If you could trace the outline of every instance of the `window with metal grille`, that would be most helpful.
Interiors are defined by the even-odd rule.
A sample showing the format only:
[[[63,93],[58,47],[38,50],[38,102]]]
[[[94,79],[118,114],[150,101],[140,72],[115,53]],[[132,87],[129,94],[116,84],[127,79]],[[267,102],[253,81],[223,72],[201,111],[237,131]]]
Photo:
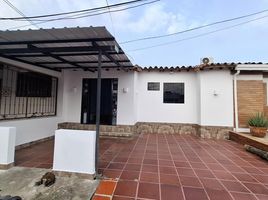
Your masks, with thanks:
[[[57,86],[58,78],[38,73],[12,66],[0,64],[0,120],[12,119],[27,118],[48,116],[52,116],[56,115],[57,95]]]
[[[184,83],[164,83],[163,100],[164,103],[184,103]]]
[[[52,77],[33,72],[21,72],[17,74],[16,95],[18,97],[51,97],[52,81]]]
[[[158,82],[148,82],[147,89],[149,91],[159,91],[160,89],[160,83]]]

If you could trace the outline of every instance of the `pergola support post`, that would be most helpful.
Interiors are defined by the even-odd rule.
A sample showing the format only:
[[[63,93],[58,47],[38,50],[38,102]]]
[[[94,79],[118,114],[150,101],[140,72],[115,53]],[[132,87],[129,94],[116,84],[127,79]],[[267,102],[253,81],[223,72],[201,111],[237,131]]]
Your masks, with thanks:
[[[96,174],[98,177],[98,164],[99,144],[100,120],[100,115],[101,97],[101,74],[102,56],[102,52],[103,51],[99,50],[98,59],[98,66],[97,83],[97,89],[96,106],[96,142],[95,159],[95,166]]]

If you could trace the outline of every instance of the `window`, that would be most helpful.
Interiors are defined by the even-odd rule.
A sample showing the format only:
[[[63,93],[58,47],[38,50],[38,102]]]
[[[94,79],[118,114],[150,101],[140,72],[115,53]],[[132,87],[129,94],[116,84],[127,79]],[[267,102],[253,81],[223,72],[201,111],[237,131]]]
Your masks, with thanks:
[[[5,65],[2,68],[0,64],[0,120],[7,120],[25,118],[39,117],[48,116],[55,116],[57,108],[57,92],[58,78],[39,73],[18,68],[13,66]]]
[[[17,74],[17,79],[16,96],[19,97],[51,97],[52,82],[52,78],[49,76],[33,72],[22,72]]]
[[[164,83],[163,100],[164,103],[184,103],[184,83]]]
[[[160,83],[158,82],[148,82],[147,89],[149,91],[159,91],[160,89]]]

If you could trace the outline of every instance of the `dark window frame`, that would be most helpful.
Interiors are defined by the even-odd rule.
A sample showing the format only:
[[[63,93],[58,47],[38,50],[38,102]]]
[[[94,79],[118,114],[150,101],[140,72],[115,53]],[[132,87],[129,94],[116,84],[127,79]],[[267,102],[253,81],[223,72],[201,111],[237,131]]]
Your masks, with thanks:
[[[166,104],[185,104],[185,83],[183,82],[164,82],[163,85],[163,103]],[[178,91],[175,94],[174,90]],[[173,89],[173,93],[172,91]]]
[[[147,82],[147,91],[160,91],[160,82]]]

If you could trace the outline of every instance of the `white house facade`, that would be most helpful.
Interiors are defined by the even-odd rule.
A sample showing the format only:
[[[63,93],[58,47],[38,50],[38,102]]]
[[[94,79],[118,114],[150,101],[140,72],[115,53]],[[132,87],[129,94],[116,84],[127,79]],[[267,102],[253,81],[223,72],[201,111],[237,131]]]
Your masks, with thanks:
[[[234,80],[237,80],[238,86],[236,90],[242,87],[240,84],[246,81],[249,90],[251,83],[265,85],[268,80],[265,74],[266,68],[250,73],[241,70],[239,75],[236,73],[239,68],[240,64],[210,64],[212,65],[183,68],[146,68],[136,67],[127,71],[112,69],[102,69],[102,76],[103,80],[116,80],[116,87],[113,95],[106,97],[116,106],[110,108],[114,119],[103,121],[101,128],[101,135],[126,136],[143,133],[194,134],[204,138],[215,138],[220,139],[228,136],[228,132],[235,128],[235,88]],[[56,72],[49,70],[45,70],[39,71],[27,64],[10,61],[6,59],[2,59],[1,70],[1,79],[4,84],[7,74],[7,70],[15,66],[16,69],[31,71],[32,70],[37,71],[57,79],[57,96],[55,99],[55,112],[52,116],[40,115],[38,113],[32,117],[8,116],[3,107],[9,100],[12,103],[11,107],[16,106],[14,101],[4,93],[8,90],[2,84],[1,109],[1,126],[16,127],[17,131],[16,145],[20,145],[29,143],[53,136],[55,131],[58,127],[63,128],[94,130],[94,122],[81,118],[86,117],[88,111],[92,113],[89,106],[86,111],[82,109],[83,99],[83,81],[88,80],[95,80],[97,73],[80,70],[62,70],[62,72]],[[264,88],[262,88],[262,101],[263,111],[258,106],[252,107],[252,112],[265,111],[267,100],[263,104],[265,93]],[[249,69],[255,69],[260,66],[267,66],[260,64],[248,64]],[[179,88],[179,94],[172,94],[174,88]],[[238,110],[241,114],[241,121],[243,112],[242,104]],[[17,87],[14,75],[12,82],[13,87]],[[242,103],[244,101],[238,91],[238,97]],[[246,128],[241,123],[238,128]],[[91,100],[97,98],[93,94]],[[47,99],[47,97],[39,97],[39,99]],[[16,92],[17,88],[12,92]]]

